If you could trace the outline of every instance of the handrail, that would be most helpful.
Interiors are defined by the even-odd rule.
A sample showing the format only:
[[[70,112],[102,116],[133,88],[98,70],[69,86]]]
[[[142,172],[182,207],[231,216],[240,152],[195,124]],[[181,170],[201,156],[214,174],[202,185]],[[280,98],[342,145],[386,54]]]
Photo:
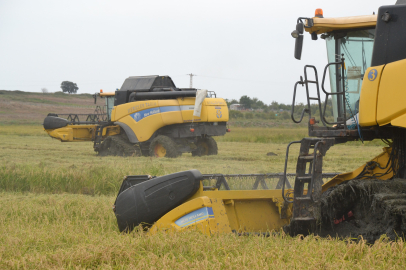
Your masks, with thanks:
[[[331,125],[338,124],[342,124],[344,125],[344,129],[346,129],[346,123],[345,119],[342,121],[332,122],[328,122],[325,118],[325,113],[327,106],[327,102],[330,95],[338,96],[336,97],[340,99],[340,95],[342,95],[342,101],[344,105],[345,103],[345,91],[332,93],[333,92],[327,92],[324,87],[324,85],[326,77],[327,69],[332,65],[341,65],[342,67],[342,74],[344,74],[344,68],[343,64],[344,62],[344,58],[342,58],[340,62],[332,62],[327,64],[324,69],[322,81],[322,86],[321,84],[322,90],[326,96],[323,113],[322,116],[322,120],[326,122],[327,124]],[[343,107],[344,112],[344,116],[346,116],[346,112],[345,105]],[[344,88],[344,81],[343,83],[343,90]]]
[[[295,85],[294,89],[293,100],[291,108],[291,118],[293,122],[297,123],[301,123],[303,119],[304,115],[304,113],[309,113],[309,109],[304,108],[302,111],[301,116],[299,120],[296,120],[294,117],[294,112],[295,102],[297,86],[299,84],[301,84],[303,88],[304,83],[302,78],[301,76],[301,80],[296,82]]]
[[[324,117],[322,117],[322,113],[321,102],[319,86],[317,69],[315,66],[311,65],[306,65],[304,69],[305,77],[305,82],[307,95],[308,107],[310,111],[309,115],[309,119],[311,118],[310,101],[310,95],[308,87],[308,82],[312,82],[316,84],[317,96],[318,105],[320,114],[320,117],[323,125],[326,126],[327,126],[325,120],[324,122]],[[307,77],[307,68],[311,68],[314,70],[315,76],[315,81],[309,81]]]
[[[289,203],[293,203],[293,198],[288,198],[292,200],[288,200],[287,196],[286,198],[285,196],[285,185],[287,177],[287,166],[289,153],[289,149],[292,144],[300,143],[303,141],[302,140],[298,141],[294,141],[289,143],[287,147],[285,159],[284,174],[283,178],[282,191],[282,196],[285,202]]]

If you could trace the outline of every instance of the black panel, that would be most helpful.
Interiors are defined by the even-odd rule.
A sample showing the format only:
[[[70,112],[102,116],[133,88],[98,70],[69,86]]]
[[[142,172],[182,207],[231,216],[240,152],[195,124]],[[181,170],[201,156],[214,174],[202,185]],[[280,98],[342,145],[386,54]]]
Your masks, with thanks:
[[[377,66],[385,64],[404,59],[406,59],[406,5],[391,5],[389,6],[383,6],[379,8],[377,20],[376,32],[372,60],[371,66]]]
[[[226,122],[218,122],[217,126],[210,123],[202,123],[194,123],[193,126],[189,123],[169,125],[161,128],[152,136],[150,140],[152,140],[157,135],[164,135],[168,136],[172,138],[188,138],[199,137],[204,135],[215,136],[221,136],[226,134]],[[194,128],[194,132],[189,131],[192,126]]]
[[[116,91],[115,94],[114,106],[116,106],[127,103],[127,99],[128,93],[127,91]]]
[[[140,91],[149,91],[158,76],[159,75],[155,75],[151,76],[132,76],[126,79],[123,84],[119,91],[137,90]]]
[[[146,176],[140,176],[133,181],[139,181],[139,183],[128,188],[118,194],[115,205],[115,213],[120,231],[130,231],[140,224],[147,226],[151,225],[165,214],[182,203],[188,198],[192,196],[199,188],[202,175],[198,170],[189,170],[159,177],[144,181]]]
[[[157,92],[158,91],[178,91],[178,90],[172,80],[169,76],[161,76],[155,75],[151,76],[132,76],[126,79],[123,84],[119,91],[116,91],[115,98],[114,107],[129,102],[129,97],[132,92],[152,92],[155,88]]]
[[[151,76],[132,76],[126,79],[123,84],[119,91],[134,91],[145,92],[149,91],[153,88],[157,87],[161,87],[176,88],[176,87],[172,80],[169,76],[162,76],[155,75]]]
[[[46,129],[55,129],[64,127],[68,125],[69,121],[66,119],[54,116],[47,116],[44,120],[43,125],[45,130]]]
[[[196,97],[196,91],[165,91],[161,92],[134,92],[130,94],[129,98],[129,102],[133,101],[150,100],[174,99],[178,98],[187,97]]]
[[[155,87],[169,87],[176,88],[176,87],[172,80],[169,76],[161,76],[157,77],[151,87],[151,89]]]

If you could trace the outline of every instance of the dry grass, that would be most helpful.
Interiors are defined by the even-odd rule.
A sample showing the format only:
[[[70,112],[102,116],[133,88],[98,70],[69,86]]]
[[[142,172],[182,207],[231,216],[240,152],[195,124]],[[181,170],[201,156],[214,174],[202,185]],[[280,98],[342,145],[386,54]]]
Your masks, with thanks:
[[[119,234],[111,207],[123,176],[129,174],[146,174],[161,175],[183,170],[195,168],[204,173],[269,173],[282,171],[286,148],[283,134],[291,136],[301,136],[297,130],[283,129],[277,130],[282,134],[279,142],[273,141],[273,129],[255,130],[248,129],[234,130],[231,143],[226,137],[219,139],[219,155],[207,157],[192,157],[188,153],[177,159],[161,159],[141,157],[97,157],[90,143],[61,143],[46,136],[39,126],[26,126],[0,126],[0,255],[0,269],[144,269],[248,269],[271,268],[323,269],[342,268],[404,269],[406,260],[406,248],[403,241],[389,242],[384,239],[370,246],[363,242],[342,241],[335,239],[322,239],[314,237],[293,238],[277,233],[270,237],[240,237],[233,234],[208,237],[196,232],[188,232],[172,235],[160,234],[150,237],[139,231],[126,235]],[[352,170],[379,153],[381,146],[353,144],[335,146],[326,154],[324,171],[329,172]],[[251,142],[238,142],[237,138],[246,138],[247,134],[262,134],[271,137],[271,143]],[[289,171],[294,172],[298,148],[292,148]],[[274,152],[277,156],[267,156],[267,152]]]
[[[10,193],[2,193],[0,197],[0,236],[0,269],[47,269],[51,268],[66,269],[93,269],[97,268],[108,269],[265,269],[273,268],[280,269],[335,269],[339,268],[350,269],[404,269],[406,261],[406,247],[404,242],[388,242],[383,239],[371,247],[362,241],[357,243],[351,241],[347,242],[334,239],[321,239],[316,237],[292,238],[279,233],[269,237],[226,235],[217,235],[208,237],[197,232],[187,232],[170,235],[164,234],[149,236],[140,231],[123,235],[118,232],[111,206],[115,197],[62,194],[58,195],[41,195]]]

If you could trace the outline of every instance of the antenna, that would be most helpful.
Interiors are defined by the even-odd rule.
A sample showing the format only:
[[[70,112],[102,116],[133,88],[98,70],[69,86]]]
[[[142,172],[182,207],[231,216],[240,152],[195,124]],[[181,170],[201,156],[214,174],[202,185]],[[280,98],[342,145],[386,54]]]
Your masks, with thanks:
[[[190,73],[191,74],[186,74],[190,76],[190,88],[193,88],[193,76],[196,76],[196,74]]]

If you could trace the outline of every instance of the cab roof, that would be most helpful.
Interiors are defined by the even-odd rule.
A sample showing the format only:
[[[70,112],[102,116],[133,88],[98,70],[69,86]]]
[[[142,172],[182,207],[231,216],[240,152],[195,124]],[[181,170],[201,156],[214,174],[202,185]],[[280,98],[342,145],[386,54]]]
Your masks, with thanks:
[[[104,93],[99,93],[100,98],[101,97],[104,97],[115,96],[115,92],[102,92]]]
[[[313,26],[309,28],[305,26],[305,31],[311,33],[316,32],[317,34],[321,34],[332,31],[337,30],[353,29],[357,28],[361,28],[376,27],[377,15],[365,15],[363,16],[344,17],[332,18],[324,18],[314,17],[312,18],[313,22]],[[306,21],[306,26],[308,25],[308,21]]]

